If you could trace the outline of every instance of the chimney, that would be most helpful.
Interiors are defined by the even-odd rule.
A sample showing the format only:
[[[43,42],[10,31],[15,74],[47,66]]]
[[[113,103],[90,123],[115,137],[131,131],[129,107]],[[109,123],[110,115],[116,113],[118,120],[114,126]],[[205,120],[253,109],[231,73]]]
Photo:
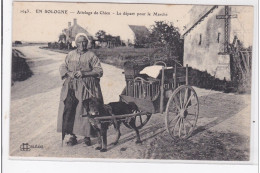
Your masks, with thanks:
[[[68,22],[68,27],[71,27],[71,22]]]
[[[74,25],[78,24],[77,23],[77,19],[75,17],[74,19]]]

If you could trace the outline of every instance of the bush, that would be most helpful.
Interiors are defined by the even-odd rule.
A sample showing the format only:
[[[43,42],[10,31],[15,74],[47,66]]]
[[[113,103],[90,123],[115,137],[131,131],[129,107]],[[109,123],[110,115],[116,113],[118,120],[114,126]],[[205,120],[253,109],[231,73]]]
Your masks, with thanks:
[[[15,41],[15,44],[22,44],[22,42],[20,41]]]
[[[33,74],[28,65],[24,57],[24,54],[19,51],[15,49],[13,49],[12,52],[12,82],[17,81],[23,81],[27,79],[33,75]]]

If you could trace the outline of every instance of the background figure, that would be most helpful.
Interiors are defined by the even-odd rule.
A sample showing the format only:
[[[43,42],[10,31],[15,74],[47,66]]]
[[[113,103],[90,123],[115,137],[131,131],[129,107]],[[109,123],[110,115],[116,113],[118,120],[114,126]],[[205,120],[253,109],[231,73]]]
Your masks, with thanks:
[[[57,126],[57,131],[62,132],[63,140],[66,133],[72,135],[67,143],[69,145],[73,145],[77,144],[77,139],[76,135],[85,136],[84,141],[88,146],[91,145],[90,137],[94,135],[92,127],[89,122],[87,117],[82,118],[81,115],[86,113],[82,105],[83,101],[91,97],[95,97],[99,99],[103,102],[102,92],[100,86],[100,78],[103,74],[103,70],[101,66],[99,58],[92,52],[86,49],[89,42],[85,34],[80,33],[76,37],[76,41],[77,49],[69,52],[65,59],[65,63],[60,66],[60,72],[61,78],[65,80],[62,87],[61,92],[59,108]]]

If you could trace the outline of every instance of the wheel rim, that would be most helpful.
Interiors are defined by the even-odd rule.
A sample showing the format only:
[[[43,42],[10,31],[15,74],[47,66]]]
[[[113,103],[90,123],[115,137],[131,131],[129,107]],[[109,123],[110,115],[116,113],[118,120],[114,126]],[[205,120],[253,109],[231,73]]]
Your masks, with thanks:
[[[137,129],[141,129],[149,120],[150,119],[152,114],[150,113],[145,114],[136,116],[135,117],[135,124],[137,128]],[[128,128],[132,129],[127,122],[123,121],[123,124]],[[125,87],[122,92],[121,95],[125,95],[126,93],[126,87]],[[120,101],[122,101],[121,98]]]
[[[135,116],[135,126],[138,128],[136,129],[141,129],[149,120],[150,119],[152,114],[148,113],[149,114],[146,114]],[[131,128],[128,123],[127,123],[123,121],[123,123],[126,127]]]
[[[135,117],[135,123],[137,128],[139,129],[143,127],[149,120],[151,116],[151,114],[147,114],[143,115],[139,115]]]
[[[192,87],[188,86],[179,86],[173,93],[168,102],[166,110],[166,126],[167,130],[172,138],[176,138],[176,137],[184,139],[189,137],[191,135],[195,128],[197,122],[199,111],[199,104],[197,95],[195,91]]]

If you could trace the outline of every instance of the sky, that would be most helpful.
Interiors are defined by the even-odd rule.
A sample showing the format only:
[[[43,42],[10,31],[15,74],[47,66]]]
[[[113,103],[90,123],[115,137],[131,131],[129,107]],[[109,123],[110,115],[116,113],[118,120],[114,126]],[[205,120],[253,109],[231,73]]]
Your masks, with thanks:
[[[13,31],[12,40],[18,40],[30,42],[49,42],[58,41],[58,37],[62,30],[68,26],[68,21],[73,23],[73,19],[76,18],[79,25],[87,29],[88,32],[94,36],[98,30],[104,30],[108,33],[114,36],[121,36],[122,40],[132,39],[132,32],[128,26],[129,25],[145,25],[148,29],[156,21],[162,21],[160,20],[171,22],[182,30],[184,25],[189,22],[188,15],[187,15],[192,6],[190,5],[175,5],[141,4],[91,3],[71,3],[49,2],[13,2]],[[135,13],[134,15],[124,15],[124,13]],[[62,13],[54,13],[54,10],[57,10]],[[137,13],[142,13],[146,16],[141,15],[137,16]],[[154,13],[161,14],[162,16],[154,15]],[[78,14],[78,12],[83,12],[86,14]],[[149,12],[151,15],[147,16]],[[63,14],[67,11],[67,14]],[[97,14],[94,14],[95,10]]]

